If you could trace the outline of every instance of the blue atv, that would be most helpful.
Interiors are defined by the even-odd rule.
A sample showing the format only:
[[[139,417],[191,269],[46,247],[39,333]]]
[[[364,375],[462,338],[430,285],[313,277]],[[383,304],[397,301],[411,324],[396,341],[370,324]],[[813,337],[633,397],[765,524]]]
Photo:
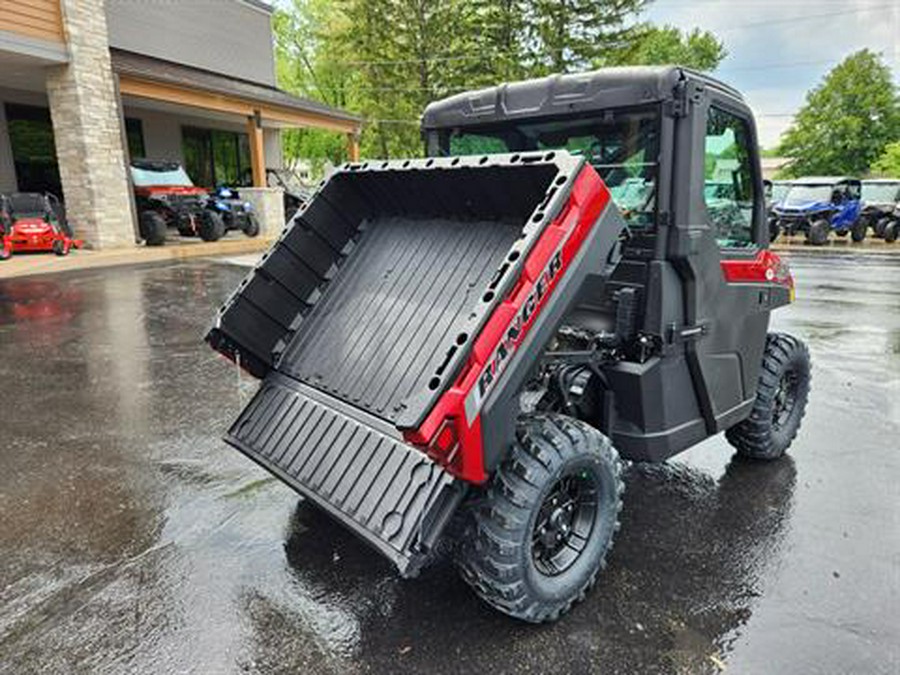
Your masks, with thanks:
[[[235,189],[224,186],[220,186],[210,194],[207,204],[207,209],[218,215],[218,219],[221,223],[222,234],[230,230],[241,230],[249,237],[256,237],[260,231],[260,225],[252,204],[240,198],[239,194]]]
[[[861,242],[866,236],[866,221],[861,218],[861,182],[857,179],[846,177],[806,177],[793,181],[783,199],[773,207],[774,221],[772,228],[776,235],[782,231],[789,236],[800,232],[805,233],[807,243],[814,245],[822,245],[826,243],[832,230],[839,236],[850,234],[854,242]]]

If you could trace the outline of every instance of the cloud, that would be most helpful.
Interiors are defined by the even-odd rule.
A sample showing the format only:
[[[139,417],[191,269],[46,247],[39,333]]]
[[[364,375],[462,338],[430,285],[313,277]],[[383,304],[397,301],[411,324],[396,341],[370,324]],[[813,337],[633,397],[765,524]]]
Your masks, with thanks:
[[[885,60],[897,73],[900,69],[900,42],[895,38],[900,32],[900,3],[883,0],[824,0],[814,1],[792,0],[658,0],[648,9],[647,18],[654,23],[668,23],[683,29],[699,28],[712,31],[724,41],[729,54],[715,74],[742,91],[756,113],[761,142],[768,147],[775,145],[780,135],[791,123],[791,115],[802,104],[807,91],[819,83],[828,71],[851,53],[867,47],[883,54]]]

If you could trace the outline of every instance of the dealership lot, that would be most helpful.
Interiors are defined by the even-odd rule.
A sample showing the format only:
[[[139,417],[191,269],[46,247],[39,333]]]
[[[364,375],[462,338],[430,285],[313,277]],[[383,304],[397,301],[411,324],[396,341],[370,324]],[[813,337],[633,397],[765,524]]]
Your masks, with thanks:
[[[798,302],[773,316],[774,326],[806,340],[814,358],[813,391],[801,435],[786,460],[765,465],[738,462],[722,437],[713,438],[662,467],[633,467],[628,477],[622,528],[607,570],[587,600],[556,625],[536,628],[515,622],[481,605],[445,563],[427,570],[421,580],[401,582],[386,563],[218,439],[256,387],[200,341],[215,309],[247,271],[226,262],[192,260],[148,267],[105,269],[0,281],[2,472],[0,476],[0,672],[455,672],[478,670],[501,672],[835,672],[890,673],[900,668],[896,620],[900,527],[898,436],[900,421],[900,259],[871,252],[865,255],[793,254]]]

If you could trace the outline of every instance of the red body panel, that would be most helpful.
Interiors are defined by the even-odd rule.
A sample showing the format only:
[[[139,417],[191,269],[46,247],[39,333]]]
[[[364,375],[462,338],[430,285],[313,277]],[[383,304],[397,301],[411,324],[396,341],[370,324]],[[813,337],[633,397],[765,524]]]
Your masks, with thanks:
[[[2,237],[2,247],[11,253],[20,252],[47,252],[52,251],[55,242],[62,241],[64,246],[78,248],[82,247],[82,241],[68,238],[64,233],[56,231],[52,224],[39,217],[17,218],[12,226],[10,233]]]
[[[493,311],[474,343],[466,364],[454,383],[442,396],[419,428],[405,432],[405,439],[412,444],[425,448],[429,455],[458,477],[470,482],[481,483],[487,479],[484,463],[481,425],[480,404],[493,388],[515,351],[524,339],[600,215],[609,203],[610,193],[592,166],[585,166],[576,178],[567,203],[555,220],[546,227],[525,261],[521,275],[509,293]],[[481,387],[478,408],[472,420],[467,419],[466,400],[474,395],[476,387]]]
[[[208,195],[208,191],[202,187],[190,186],[175,186],[161,185],[159,186],[147,186],[135,187],[134,191],[136,195],[144,197],[154,197],[160,195],[176,194],[179,195]]]

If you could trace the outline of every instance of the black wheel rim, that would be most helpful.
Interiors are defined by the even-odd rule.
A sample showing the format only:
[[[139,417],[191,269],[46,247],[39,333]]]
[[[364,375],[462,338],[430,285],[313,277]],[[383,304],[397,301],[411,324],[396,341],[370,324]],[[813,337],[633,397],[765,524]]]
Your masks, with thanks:
[[[574,565],[586,547],[597,521],[598,483],[593,472],[582,468],[564,474],[553,486],[543,501],[537,515],[532,535],[532,557],[537,571],[547,576],[558,576]]]
[[[797,373],[790,371],[786,371],[783,375],[775,392],[773,404],[773,424],[776,429],[781,429],[787,424],[790,419],[796,405],[799,380]]]

